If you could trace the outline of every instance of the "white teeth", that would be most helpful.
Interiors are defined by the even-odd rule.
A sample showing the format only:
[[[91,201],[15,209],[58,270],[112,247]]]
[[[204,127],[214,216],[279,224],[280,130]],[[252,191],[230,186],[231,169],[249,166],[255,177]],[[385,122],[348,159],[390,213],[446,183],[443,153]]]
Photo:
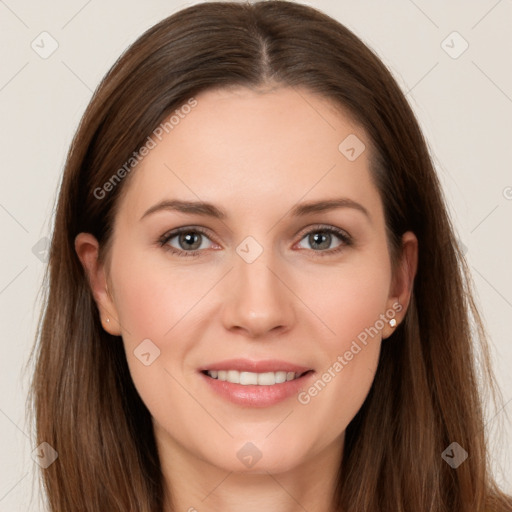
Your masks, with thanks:
[[[258,385],[267,386],[282,383],[293,380],[300,375],[293,372],[287,372],[283,371],[259,373],[231,370],[226,371],[222,370],[217,371],[207,371],[207,374],[212,378],[237,384],[246,385]]]
[[[282,383],[286,381],[287,374],[288,373],[283,371],[279,371],[275,373],[275,383]],[[294,372],[289,372],[292,373]],[[295,375],[294,373],[293,375]]]
[[[258,384],[258,374],[250,372],[240,372],[240,378],[239,383],[243,385],[254,385]]]
[[[266,386],[275,384],[275,373],[271,372],[266,372],[268,373],[261,373],[257,375],[258,383],[258,385],[266,385]]]
[[[235,370],[229,370],[228,372],[227,370],[227,375],[226,380],[229,382],[238,384],[240,381],[240,372]]]

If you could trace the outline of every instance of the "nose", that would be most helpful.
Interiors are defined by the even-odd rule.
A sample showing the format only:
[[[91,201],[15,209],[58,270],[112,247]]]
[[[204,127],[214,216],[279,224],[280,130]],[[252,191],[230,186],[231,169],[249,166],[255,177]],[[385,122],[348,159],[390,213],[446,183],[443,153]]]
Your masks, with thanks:
[[[234,268],[229,274],[229,282],[225,283],[225,291],[227,298],[224,302],[222,313],[222,321],[226,329],[234,332],[239,331],[252,338],[259,338],[280,332],[285,332],[291,328],[296,318],[293,303],[293,295],[286,283],[286,277],[280,269],[269,251],[264,251],[253,263],[248,263],[235,254]]]

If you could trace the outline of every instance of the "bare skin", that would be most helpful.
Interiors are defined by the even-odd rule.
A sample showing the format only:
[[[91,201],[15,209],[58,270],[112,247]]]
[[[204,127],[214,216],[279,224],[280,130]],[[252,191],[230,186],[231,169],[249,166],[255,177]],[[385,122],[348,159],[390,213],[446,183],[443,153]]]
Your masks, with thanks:
[[[382,341],[397,328],[380,318],[390,310],[399,325],[409,303],[417,262],[417,240],[412,232],[404,233],[401,263],[393,275],[387,243],[382,202],[369,173],[369,143],[366,133],[324,99],[303,90],[280,88],[264,91],[237,88],[205,92],[197,96],[197,106],[147,155],[134,172],[116,218],[110,265],[105,267],[97,263],[98,242],[90,233],[78,234],[75,249],[88,274],[105,330],[122,337],[132,378],[139,393],[151,413],[168,493],[168,511],[231,511],[328,512],[342,454],[345,429],[363,404],[374,378]],[[296,395],[264,408],[235,404],[213,391],[198,368],[231,358],[277,359],[312,368],[301,402]],[[141,218],[148,209],[163,199],[209,202],[226,212],[225,219],[164,209]],[[299,204],[345,197],[365,208],[345,206],[294,217],[291,210]],[[349,134],[355,134],[368,148],[352,162],[337,147]],[[148,367],[133,352],[147,338],[161,353]],[[190,227],[192,249],[177,235],[160,245],[157,239],[178,227]],[[344,356],[361,333],[372,326],[378,329],[352,358]],[[262,457],[249,468],[238,453],[250,441]],[[251,256],[260,247],[263,251],[249,264],[236,249],[249,236],[258,244],[240,246]],[[331,380],[317,393],[307,391],[330,368]],[[339,228],[352,242],[324,230],[330,227]],[[197,253],[195,257],[175,254],[172,249]],[[333,369],[339,355],[343,357],[342,371]],[[200,226],[205,234],[193,230]]]

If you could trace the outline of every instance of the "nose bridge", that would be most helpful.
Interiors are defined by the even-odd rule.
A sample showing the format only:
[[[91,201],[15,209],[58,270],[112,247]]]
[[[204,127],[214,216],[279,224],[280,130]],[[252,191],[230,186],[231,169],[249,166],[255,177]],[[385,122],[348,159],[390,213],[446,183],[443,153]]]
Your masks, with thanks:
[[[234,267],[231,276],[230,286],[232,290],[230,294],[230,300],[226,302],[223,317],[227,329],[242,328],[252,335],[262,334],[278,327],[289,327],[294,318],[290,295],[286,288],[277,276],[279,265],[276,256],[271,247],[264,247],[252,237],[247,237],[239,245],[234,256]]]

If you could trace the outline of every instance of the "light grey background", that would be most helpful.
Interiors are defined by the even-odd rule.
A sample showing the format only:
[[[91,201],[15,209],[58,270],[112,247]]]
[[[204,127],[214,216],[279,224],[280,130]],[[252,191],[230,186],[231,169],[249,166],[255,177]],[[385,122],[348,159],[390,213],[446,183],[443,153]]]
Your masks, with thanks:
[[[498,480],[507,491],[512,492],[512,426],[505,416],[512,410],[512,345],[511,341],[512,292],[512,174],[511,170],[512,142],[512,0],[458,1],[394,0],[390,2],[317,0],[308,2],[341,21],[373,48],[396,77],[419,119],[441,178],[460,239],[464,245],[490,336],[493,361],[505,404],[503,410],[488,410],[488,424]],[[43,272],[44,248],[34,254],[33,247],[51,232],[52,209],[69,143],[94,89],[120,53],[146,29],[173,12],[196,2],[115,0],[56,0],[45,2],[0,1],[0,131],[1,166],[0,213],[1,238],[0,305],[2,337],[0,363],[0,511],[36,511],[38,494],[31,452],[35,448],[27,434],[24,411],[29,376],[21,372],[33,340],[39,308],[36,296]],[[32,41],[40,53],[51,49],[51,38],[39,35],[46,30],[59,45],[55,52],[45,60],[31,47]],[[504,430],[500,438],[496,432],[501,423]],[[458,56],[467,41],[468,49]],[[29,500],[34,487],[34,501]]]

